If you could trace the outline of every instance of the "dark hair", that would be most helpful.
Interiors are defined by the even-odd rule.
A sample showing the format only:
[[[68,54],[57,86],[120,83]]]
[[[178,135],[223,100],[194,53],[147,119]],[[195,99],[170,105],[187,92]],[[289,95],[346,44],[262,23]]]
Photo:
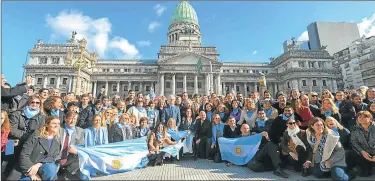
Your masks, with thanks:
[[[102,101],[105,99],[109,99],[109,97],[105,95],[103,96],[102,97]]]
[[[69,107],[74,106],[80,107],[79,106],[78,102],[72,101],[73,102],[69,102],[67,105],[67,108],[71,108]]]
[[[49,92],[49,89],[45,88],[41,88],[38,92],[38,93],[42,93],[44,90],[48,90]]]
[[[99,104],[100,102],[100,104],[103,103],[99,100],[96,100],[94,104],[95,105]]]
[[[193,98],[199,97],[199,94],[195,94],[194,93]]]
[[[142,117],[139,122],[140,123],[144,121],[148,122],[148,118],[146,117]]]
[[[317,122],[321,121],[323,123],[324,127],[323,134],[327,134],[328,132],[328,128],[324,120],[319,117],[313,117],[315,118],[311,119],[309,124],[308,129],[312,134],[315,134],[315,130],[313,129],[313,125]]]
[[[65,114],[65,118],[67,118],[65,119],[73,117],[73,116],[77,116],[79,115],[75,112],[69,111]]]
[[[261,112],[262,110],[264,113],[264,109],[263,108],[259,108],[261,109],[258,109],[257,113]]]
[[[351,96],[351,99],[354,99],[356,97],[361,97],[361,95],[357,93],[353,93]]]
[[[81,96],[81,100],[83,97],[89,97],[89,95],[87,94],[82,94]]]
[[[34,91],[34,89],[35,91],[34,86],[31,85],[31,87],[30,85],[28,89],[30,89]]]

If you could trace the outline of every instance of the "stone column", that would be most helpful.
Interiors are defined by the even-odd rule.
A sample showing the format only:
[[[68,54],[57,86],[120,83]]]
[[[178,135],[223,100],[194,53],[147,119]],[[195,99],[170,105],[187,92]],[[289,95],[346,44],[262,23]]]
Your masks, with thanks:
[[[212,94],[210,93],[215,92],[214,89],[214,85],[213,87],[214,83],[214,77],[212,73],[210,75],[210,89],[209,87],[210,92],[208,93]]]
[[[235,81],[233,84],[233,89],[236,94],[237,94],[237,89],[236,88],[237,86]],[[234,94],[233,96],[235,96]]]
[[[244,83],[244,94],[243,95],[245,98],[248,97],[247,89],[247,85],[245,81]]]
[[[309,89],[310,93],[314,90],[312,89],[313,87],[313,80],[311,79],[306,80],[308,81]]]
[[[120,92],[120,81],[117,81],[117,95],[121,95],[119,94]]]
[[[338,90],[337,86],[337,82],[336,79],[332,79],[333,89],[332,91],[336,93]]]
[[[223,90],[222,88],[223,92],[223,95],[226,94],[226,84],[227,83],[223,82]]]
[[[59,89],[60,85],[60,81],[61,81],[60,78],[61,80],[61,76],[59,75],[58,75],[56,84],[56,88]]]
[[[164,74],[161,74],[160,77],[160,95],[163,96],[164,94]]]
[[[254,82],[254,92],[257,92],[257,84],[258,83]]]
[[[176,92],[176,86],[175,77],[175,73],[172,73],[172,85],[171,83],[172,91],[172,95],[175,95],[176,94],[175,90]]]
[[[218,73],[216,78],[217,80],[217,88],[216,92],[218,95],[222,95],[222,92],[221,87],[222,89],[221,82],[221,75],[219,74]]]
[[[46,88],[47,87],[48,79],[48,75],[45,74],[44,76],[43,74],[44,78],[43,88]]]
[[[143,94],[143,82],[141,80],[139,83],[139,92]]]
[[[277,90],[278,92],[277,83],[274,83],[274,91],[273,93],[276,97]]]
[[[97,97],[96,93],[97,91],[97,83],[95,80],[94,84],[93,88],[94,86],[93,91],[93,97]]]
[[[75,85],[76,79],[75,81],[75,76],[72,76],[71,78],[71,82],[70,86],[71,84],[71,88],[70,92],[75,92]]]
[[[183,91],[186,92],[187,92],[187,76],[185,73],[183,76]]]
[[[206,83],[205,90],[206,88],[205,92],[207,92],[204,94],[209,95],[209,85],[210,87],[209,80],[209,74],[205,74],[205,85]]]
[[[322,84],[322,80],[320,77],[317,82],[317,83],[319,86],[319,90],[320,90],[319,94],[321,94],[323,90]]]
[[[198,74],[194,74],[194,94],[198,94]]]
[[[108,96],[108,90],[109,84],[108,86],[108,81],[106,81],[105,84],[105,95]]]

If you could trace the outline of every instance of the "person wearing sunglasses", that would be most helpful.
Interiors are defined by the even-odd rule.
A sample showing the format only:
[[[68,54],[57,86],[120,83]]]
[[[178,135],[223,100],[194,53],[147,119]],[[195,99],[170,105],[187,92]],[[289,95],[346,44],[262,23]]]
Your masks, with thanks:
[[[19,143],[17,147],[15,147],[14,153],[14,157],[9,159],[6,170],[13,169],[14,165],[18,163],[19,156],[21,152],[23,145],[31,134],[36,130],[37,130],[44,125],[46,117],[41,104],[41,99],[37,96],[33,96],[29,97],[28,102],[24,109],[16,111],[9,115],[9,120],[11,125],[11,129],[9,133],[9,139],[15,140],[19,140]]]
[[[307,158],[307,150],[306,145],[308,145],[307,139],[306,138],[306,134],[305,130],[300,129],[296,124],[296,122],[294,119],[290,119],[286,122],[287,128],[288,129],[284,132],[281,144],[280,146],[282,150],[282,154],[281,159],[282,160],[294,166],[294,170],[297,172],[301,172],[302,170],[302,176],[306,176],[307,175],[307,171],[302,169],[303,164],[306,162]]]
[[[315,92],[311,92],[309,97],[310,101],[310,104],[313,105],[318,106],[316,107],[321,108],[321,105],[318,98],[318,94]]]

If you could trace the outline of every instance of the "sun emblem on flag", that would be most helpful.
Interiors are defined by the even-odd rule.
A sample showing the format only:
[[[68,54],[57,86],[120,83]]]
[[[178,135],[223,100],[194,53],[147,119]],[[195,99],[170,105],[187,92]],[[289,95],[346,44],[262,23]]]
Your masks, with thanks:
[[[115,169],[120,169],[122,166],[121,160],[115,159],[116,160],[112,160],[112,167]]]
[[[239,155],[242,153],[242,149],[240,147],[236,147],[235,150],[236,154]]]

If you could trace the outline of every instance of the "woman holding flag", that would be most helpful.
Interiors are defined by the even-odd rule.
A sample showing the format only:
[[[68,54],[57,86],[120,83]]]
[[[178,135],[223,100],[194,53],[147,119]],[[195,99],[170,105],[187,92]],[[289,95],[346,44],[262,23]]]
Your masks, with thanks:
[[[214,155],[214,161],[217,162],[221,162],[221,158],[218,141],[218,138],[223,136],[225,123],[222,123],[221,119],[219,114],[215,114],[213,117],[212,126],[212,137],[211,150],[211,154]]]
[[[93,118],[92,122],[92,126],[89,127],[84,130],[85,146],[91,146],[98,145],[107,144],[109,143],[108,138],[108,132],[107,128],[102,126],[102,120],[101,116],[97,115],[96,114]]]
[[[153,166],[158,165],[163,165],[163,158],[165,154],[166,153],[160,151],[163,147],[176,144],[176,142],[172,141],[167,135],[166,131],[162,123],[159,123],[156,127],[156,128],[155,132],[152,132],[149,141],[148,146],[149,144],[149,150],[150,154],[149,159],[151,162]]]

